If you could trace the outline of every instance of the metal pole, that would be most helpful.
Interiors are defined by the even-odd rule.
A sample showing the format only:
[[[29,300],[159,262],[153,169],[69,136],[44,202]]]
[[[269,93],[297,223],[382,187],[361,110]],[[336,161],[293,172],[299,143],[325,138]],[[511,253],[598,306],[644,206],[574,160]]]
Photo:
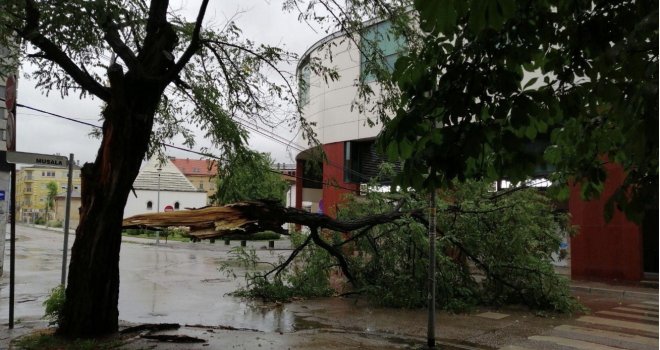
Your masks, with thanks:
[[[161,212],[160,211],[160,189],[161,171],[161,167],[160,167],[156,170],[158,170],[158,182],[157,201],[157,213]],[[156,245],[159,245],[159,232],[161,231],[156,231],[157,234]]]
[[[11,194],[10,205],[10,210],[9,212],[11,217],[10,226],[10,273],[9,310],[9,329],[14,329],[14,305],[15,297],[14,299],[15,291],[15,241],[16,239],[15,214],[16,196],[15,198],[16,186],[16,164],[11,164],[11,177],[10,190]]]
[[[66,276],[67,262],[68,244],[69,228],[71,204],[72,186],[74,155],[71,153],[69,157],[68,170],[68,178],[67,193],[65,211],[64,233],[63,252],[62,264],[61,281],[61,285],[64,286],[66,285]]]
[[[427,344],[429,348],[435,348],[435,311],[436,289],[435,267],[436,263],[435,255],[436,227],[436,212],[435,189],[432,189],[430,203],[429,238],[429,273],[428,310]]]

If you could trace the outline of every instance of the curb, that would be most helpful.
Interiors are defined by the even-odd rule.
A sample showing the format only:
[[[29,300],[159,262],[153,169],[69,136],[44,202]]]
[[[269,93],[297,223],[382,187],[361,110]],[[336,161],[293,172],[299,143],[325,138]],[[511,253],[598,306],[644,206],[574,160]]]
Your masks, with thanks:
[[[599,288],[584,286],[574,286],[576,285],[570,287],[573,292],[581,292],[599,296],[603,296],[614,297],[625,299],[657,300],[658,300],[658,293],[650,293],[634,291],[626,290],[615,289]]]

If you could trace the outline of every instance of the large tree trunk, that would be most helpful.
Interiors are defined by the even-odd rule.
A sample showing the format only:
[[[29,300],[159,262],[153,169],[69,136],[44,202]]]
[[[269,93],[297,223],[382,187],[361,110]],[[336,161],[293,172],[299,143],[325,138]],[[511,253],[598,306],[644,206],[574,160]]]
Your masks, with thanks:
[[[72,250],[65,304],[59,322],[58,334],[72,338],[100,336],[116,332],[118,327],[119,263],[122,218],[125,204],[148,148],[156,111],[163,93],[171,78],[167,78],[174,64],[172,52],[178,40],[172,26],[166,21],[168,1],[152,1],[146,38],[138,56],[129,58],[136,61],[125,75],[122,66],[113,62],[108,69],[110,97],[103,114],[104,119],[102,143],[94,163],[85,165],[82,170],[82,202],[80,220]]]
[[[134,180],[138,174],[141,163],[147,150],[155,112],[162,91],[159,87],[132,81],[121,75],[121,86],[117,89],[122,89],[126,98],[114,98],[104,111],[103,141],[95,162],[86,164],[81,171],[82,181],[82,199],[81,216],[72,250],[65,304],[59,324],[58,333],[70,337],[92,337],[116,332],[118,327],[119,259],[123,211]]]

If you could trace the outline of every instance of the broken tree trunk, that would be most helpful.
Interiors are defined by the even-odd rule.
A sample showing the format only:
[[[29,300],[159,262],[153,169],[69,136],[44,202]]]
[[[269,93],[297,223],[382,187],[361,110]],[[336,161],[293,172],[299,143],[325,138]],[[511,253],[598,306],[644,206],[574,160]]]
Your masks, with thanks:
[[[316,214],[294,208],[286,208],[276,202],[268,201],[246,201],[219,207],[210,207],[181,211],[136,215],[123,220],[123,229],[135,228],[158,229],[174,226],[184,226],[190,229],[190,236],[199,239],[210,239],[236,233],[249,234],[269,230],[286,234],[282,227],[286,223],[292,223],[310,227],[310,238],[318,245],[336,258],[342,271],[352,284],[356,287],[356,282],[350,269],[348,261],[343,255],[339,248],[328,243],[319,235],[320,229],[327,229],[340,232],[349,232],[390,222],[408,215],[420,216],[421,210],[406,212],[399,211],[399,207],[390,212],[373,215],[354,220],[339,221],[323,214]]]
[[[269,230],[286,234],[282,227],[286,223],[291,223],[343,232],[353,231],[378,224],[387,223],[407,215],[415,214],[418,212],[403,212],[396,210],[386,213],[373,215],[355,220],[340,221],[323,214],[316,214],[294,208],[286,208],[276,202],[268,201],[245,201],[219,207],[213,206],[189,210],[136,215],[123,220],[123,229],[131,228],[158,229],[175,226],[182,226],[190,228],[190,236],[200,239],[208,239],[221,237],[230,234],[250,234]]]

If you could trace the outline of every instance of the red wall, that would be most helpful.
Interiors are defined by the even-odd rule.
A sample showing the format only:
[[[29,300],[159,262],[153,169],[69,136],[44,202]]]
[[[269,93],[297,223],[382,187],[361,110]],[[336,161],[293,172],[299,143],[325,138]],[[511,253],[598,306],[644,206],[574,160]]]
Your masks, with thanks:
[[[569,210],[572,216],[572,224],[579,226],[579,233],[571,239],[571,274],[573,279],[596,279],[638,281],[643,278],[642,233],[638,226],[626,219],[624,214],[617,210],[610,222],[606,223],[603,217],[604,204],[617,187],[623,182],[624,173],[621,167],[608,164],[606,168],[608,175],[603,192],[598,200],[584,201],[580,198],[580,190],[578,186],[572,187],[569,202]]]
[[[336,209],[339,204],[347,193],[355,192],[359,192],[359,184],[344,183],[344,143],[341,142],[322,145],[327,159],[323,166],[323,209],[324,213],[332,217],[336,217]]]

